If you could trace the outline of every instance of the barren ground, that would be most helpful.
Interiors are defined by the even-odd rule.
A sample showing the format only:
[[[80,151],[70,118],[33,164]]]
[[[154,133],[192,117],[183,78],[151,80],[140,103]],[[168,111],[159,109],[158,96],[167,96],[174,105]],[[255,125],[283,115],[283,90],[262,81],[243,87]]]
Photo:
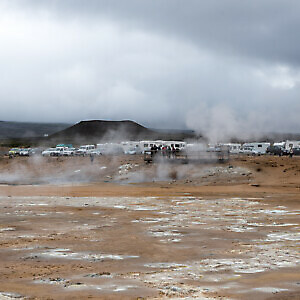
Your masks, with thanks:
[[[226,164],[173,164],[160,163],[146,165],[140,156],[106,157],[97,157],[92,164],[89,158],[0,158],[0,299],[143,299],[177,298],[183,299],[300,299],[300,157],[236,157]]]

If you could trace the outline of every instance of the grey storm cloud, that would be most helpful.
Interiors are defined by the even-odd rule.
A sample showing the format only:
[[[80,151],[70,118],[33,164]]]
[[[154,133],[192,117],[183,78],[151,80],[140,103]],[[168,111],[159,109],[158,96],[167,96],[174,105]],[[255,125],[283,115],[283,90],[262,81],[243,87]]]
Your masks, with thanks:
[[[0,98],[1,104],[0,119],[30,121],[62,121],[73,122],[85,119],[132,119],[151,127],[180,128],[190,128],[200,131],[206,130],[220,138],[244,134],[247,130],[260,131],[299,131],[300,43],[298,37],[300,26],[300,1],[277,0],[251,1],[230,0],[220,1],[172,0],[148,1],[82,0],[46,1],[30,0],[18,1],[10,0],[0,2],[0,58],[1,70]]]
[[[75,18],[110,18],[120,23],[125,23],[129,28],[138,26],[148,30],[170,35],[196,44],[200,46],[233,55],[242,55],[259,59],[275,61],[279,63],[285,63],[300,64],[300,46],[298,42],[298,37],[300,5],[299,1],[293,0],[254,0],[250,1],[230,0],[221,1],[217,0],[204,1],[192,0],[157,0],[149,1],[131,0],[127,1],[113,0],[66,0],[62,1],[58,0],[41,1],[37,0],[24,1],[23,7],[44,9],[54,12],[57,16]]]

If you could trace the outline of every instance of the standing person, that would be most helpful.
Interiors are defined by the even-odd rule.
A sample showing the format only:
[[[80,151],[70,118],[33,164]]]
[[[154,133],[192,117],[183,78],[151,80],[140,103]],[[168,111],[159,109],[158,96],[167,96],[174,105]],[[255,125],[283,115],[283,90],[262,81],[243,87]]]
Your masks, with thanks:
[[[176,150],[173,144],[172,146],[172,150],[171,148],[172,154],[172,158],[175,159],[176,157]]]
[[[167,156],[167,150],[166,146],[163,146],[162,149],[162,156],[165,157]]]
[[[91,164],[93,164],[94,158],[94,156],[91,152],[90,157]]]
[[[167,156],[169,160],[171,156],[171,150],[170,146],[167,146]]]
[[[155,150],[153,145],[151,148],[151,157],[153,157],[155,153]]]
[[[293,149],[291,146],[289,153],[289,157],[292,158],[293,154],[294,154]]]

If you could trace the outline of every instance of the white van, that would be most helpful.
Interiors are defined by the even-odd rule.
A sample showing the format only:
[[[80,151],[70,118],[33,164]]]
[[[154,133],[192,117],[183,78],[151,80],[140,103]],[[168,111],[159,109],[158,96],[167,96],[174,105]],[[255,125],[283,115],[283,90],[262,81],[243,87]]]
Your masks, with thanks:
[[[287,140],[285,143],[285,148],[286,150],[290,150],[292,148],[299,148],[300,146],[300,141],[292,140]]]
[[[144,153],[146,151],[150,151],[152,147],[156,146],[158,148],[164,145],[164,141],[160,140],[155,140],[157,141],[153,140],[149,140],[147,141],[140,141],[139,143],[139,147],[142,153]]]
[[[184,150],[186,147],[186,142],[178,141],[164,141],[163,144],[172,148],[173,147],[177,150]]]
[[[246,143],[242,145],[240,152],[245,154],[249,154],[256,155],[266,154],[267,149],[270,145],[270,143],[263,142],[257,143],[258,142],[255,142],[251,143]]]
[[[81,145],[75,153],[76,155],[80,155],[84,156],[87,155],[91,153],[91,151],[95,150],[95,145],[82,145],[82,147]]]

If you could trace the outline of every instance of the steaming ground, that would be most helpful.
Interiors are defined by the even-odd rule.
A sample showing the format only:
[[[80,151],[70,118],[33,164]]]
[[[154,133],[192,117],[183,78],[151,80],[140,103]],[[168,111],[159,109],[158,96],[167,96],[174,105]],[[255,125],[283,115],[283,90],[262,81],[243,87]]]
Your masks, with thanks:
[[[186,180],[189,182],[199,183],[200,178],[202,183],[207,181],[207,178],[211,177],[228,180],[229,176],[232,180],[236,177],[245,176],[245,179],[252,174],[248,169],[240,167],[234,167],[228,164],[216,166],[213,165],[187,164],[176,163],[175,161],[166,162],[162,162],[151,165],[145,163],[142,156],[104,156],[96,157],[92,163],[89,157],[43,157],[35,156],[27,158],[25,157],[18,157],[13,159],[3,158],[0,165],[0,184],[24,185],[27,184],[59,184],[105,182],[132,183],[152,182]]]
[[[139,297],[150,299],[166,298],[193,299],[300,299],[300,217],[300,158],[244,157],[236,158],[225,164],[211,165],[201,164],[162,164],[146,165],[139,156],[106,157],[102,156],[91,163],[89,158],[31,158],[1,159],[0,216],[0,299],[28,298],[35,299],[135,299]]]

